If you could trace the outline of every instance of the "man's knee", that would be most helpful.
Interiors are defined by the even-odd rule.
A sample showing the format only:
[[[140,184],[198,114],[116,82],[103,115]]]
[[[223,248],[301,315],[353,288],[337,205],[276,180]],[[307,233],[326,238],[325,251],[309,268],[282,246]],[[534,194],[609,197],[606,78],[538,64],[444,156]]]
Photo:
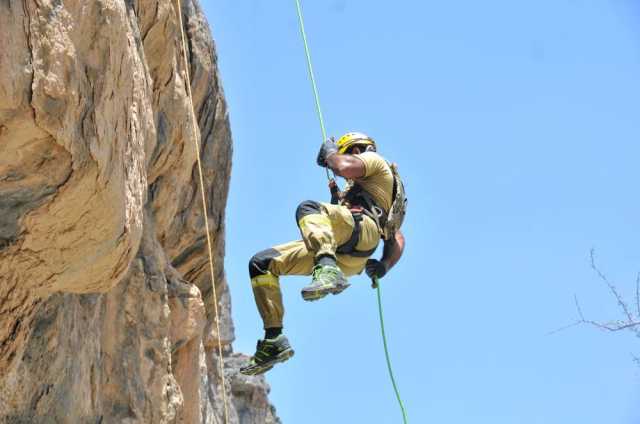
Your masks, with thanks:
[[[263,275],[269,272],[269,266],[271,261],[281,254],[276,249],[270,248],[257,253],[253,256],[249,262],[249,270],[250,278],[254,278],[260,275]]]
[[[308,200],[299,204],[299,205],[296,211],[296,222],[299,223],[302,218],[308,215],[314,214],[318,214],[322,213],[322,211],[320,203],[312,200]]]

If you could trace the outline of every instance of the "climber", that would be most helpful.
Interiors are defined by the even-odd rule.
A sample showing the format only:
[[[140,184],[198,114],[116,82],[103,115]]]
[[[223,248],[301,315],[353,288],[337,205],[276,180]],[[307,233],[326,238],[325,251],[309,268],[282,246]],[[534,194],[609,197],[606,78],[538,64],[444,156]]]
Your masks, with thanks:
[[[404,218],[406,203],[403,184],[399,177],[396,166],[387,162],[377,153],[376,142],[365,134],[352,132],[344,135],[336,143],[332,138],[324,142],[317,157],[317,165],[331,169],[336,174],[348,180],[344,192],[339,191],[334,180],[329,183],[333,198],[331,204],[305,200],[297,208],[296,221],[301,232],[303,240],[286,243],[260,252],[253,256],[249,263],[249,271],[256,304],[264,324],[265,338],[258,341],[256,353],[240,371],[245,375],[256,375],[268,371],[277,363],[286,361],[293,356],[294,352],[282,331],[284,310],[278,276],[287,275],[312,275],[312,282],[301,290],[304,301],[316,301],[330,294],[339,294],[350,286],[346,277],[359,274],[364,270],[370,278],[382,278],[400,259],[405,243],[400,227]],[[368,259],[375,251],[381,238],[385,241],[382,260]]]

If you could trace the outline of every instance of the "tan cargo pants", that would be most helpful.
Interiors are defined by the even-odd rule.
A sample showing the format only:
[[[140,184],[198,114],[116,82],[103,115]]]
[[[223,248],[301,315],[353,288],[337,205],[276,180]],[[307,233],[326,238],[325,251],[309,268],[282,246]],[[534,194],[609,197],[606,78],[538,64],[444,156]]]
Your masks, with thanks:
[[[311,275],[316,260],[318,256],[329,255],[336,258],[337,264],[346,276],[356,275],[362,272],[367,261],[367,257],[357,257],[346,254],[336,254],[336,249],[350,240],[354,231],[355,221],[349,209],[343,206],[307,201],[300,204],[296,213],[296,219],[302,235],[302,240],[282,244],[260,252],[253,256],[249,264],[249,271],[256,304],[264,324],[264,328],[283,327],[284,309],[278,276],[287,275]],[[380,233],[376,224],[371,218],[364,216],[360,224],[360,234],[356,250],[367,251],[375,248],[380,241]]]

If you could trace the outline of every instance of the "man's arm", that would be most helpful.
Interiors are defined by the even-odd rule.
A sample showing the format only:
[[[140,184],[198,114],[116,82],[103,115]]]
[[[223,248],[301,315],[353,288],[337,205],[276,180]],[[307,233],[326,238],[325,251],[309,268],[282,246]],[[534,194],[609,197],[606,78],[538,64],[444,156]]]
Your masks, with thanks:
[[[327,165],[336,174],[347,179],[353,179],[360,178],[365,176],[365,165],[362,160],[353,155],[345,154],[336,154],[331,155],[326,159]]]
[[[383,255],[381,260],[371,259],[368,260],[366,266],[366,272],[369,277],[374,278],[374,277],[381,278],[399,261],[403,253],[405,245],[405,240],[404,236],[400,230],[398,230],[392,239],[384,241]]]
[[[338,154],[338,148],[334,140],[330,138],[323,143],[318,154],[316,161],[319,166],[328,167],[333,170],[334,173],[347,179],[354,179],[364,177],[366,174],[366,169],[365,164],[361,159],[349,154]]]
[[[405,245],[405,240],[404,236],[400,230],[398,230],[393,238],[384,242],[383,256],[381,260],[384,264],[387,270],[387,271],[397,264],[401,257],[403,253]]]

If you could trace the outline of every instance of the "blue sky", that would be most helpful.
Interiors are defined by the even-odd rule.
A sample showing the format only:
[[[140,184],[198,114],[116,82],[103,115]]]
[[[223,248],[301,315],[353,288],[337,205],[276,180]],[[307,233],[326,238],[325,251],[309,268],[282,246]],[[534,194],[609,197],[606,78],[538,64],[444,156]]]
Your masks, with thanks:
[[[640,199],[638,195],[640,144],[640,7],[632,1],[539,0],[534,2],[497,1],[465,2],[330,0],[302,3],[328,131],[335,136],[350,130],[368,131],[379,143],[381,153],[401,166],[411,204],[404,230],[408,240],[405,257],[383,282],[386,319],[395,371],[412,423],[537,424],[640,424],[640,369],[632,362],[631,353],[640,353],[638,341],[630,334],[606,334],[589,327],[578,327],[550,336],[548,332],[576,320],[573,296],[577,294],[589,319],[620,319],[616,305],[589,266],[589,250],[595,247],[600,266],[627,296],[632,296],[635,276],[640,269]],[[314,163],[321,138],[297,26],[294,1],[203,0],[216,43],[234,136],[234,161],[227,223],[227,265],[237,337],[236,350],[251,353],[262,330],[247,276],[247,261],[256,252],[277,243],[299,238],[294,220],[295,206],[304,199],[327,199],[326,176]],[[365,277],[354,278],[348,292],[309,305],[298,294],[308,279],[293,276],[282,280],[286,308],[285,330],[297,352],[295,358],[268,374],[273,400],[284,423],[399,423],[401,419],[386,371],[378,324],[375,294]]]

